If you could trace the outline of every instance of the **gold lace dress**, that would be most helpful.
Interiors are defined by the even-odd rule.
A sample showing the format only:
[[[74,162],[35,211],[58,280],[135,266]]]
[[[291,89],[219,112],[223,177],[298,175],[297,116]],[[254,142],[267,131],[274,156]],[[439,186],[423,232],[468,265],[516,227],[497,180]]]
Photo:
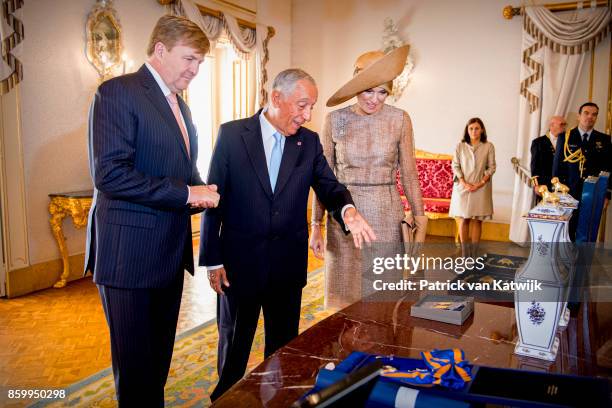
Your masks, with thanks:
[[[369,115],[358,115],[355,105],[334,111],[328,114],[325,120],[321,140],[326,159],[340,182],[347,186],[358,209],[377,235],[376,248],[401,244],[400,223],[404,216],[403,207],[395,183],[396,170],[400,168],[402,184],[414,215],[424,215],[424,210],[416,165],[412,124],[409,116],[405,111],[385,104],[379,112]],[[345,235],[338,223],[328,216],[327,225],[327,238],[325,256],[325,299],[327,307],[343,307],[360,299],[362,295],[363,252],[355,248],[351,234]],[[313,220],[321,222],[325,210],[315,197],[313,204]]]

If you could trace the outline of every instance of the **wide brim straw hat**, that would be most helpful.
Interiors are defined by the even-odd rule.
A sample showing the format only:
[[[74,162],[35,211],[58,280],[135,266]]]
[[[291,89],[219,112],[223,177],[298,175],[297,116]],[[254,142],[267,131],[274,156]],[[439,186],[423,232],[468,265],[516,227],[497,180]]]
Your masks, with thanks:
[[[355,73],[352,79],[350,80],[334,93],[327,101],[326,106],[332,107],[342,103],[350,99],[362,91],[388,83],[397,77],[404,69],[409,51],[410,45],[404,45],[393,50],[386,54],[381,51],[374,51],[365,53],[358,57],[355,63]]]

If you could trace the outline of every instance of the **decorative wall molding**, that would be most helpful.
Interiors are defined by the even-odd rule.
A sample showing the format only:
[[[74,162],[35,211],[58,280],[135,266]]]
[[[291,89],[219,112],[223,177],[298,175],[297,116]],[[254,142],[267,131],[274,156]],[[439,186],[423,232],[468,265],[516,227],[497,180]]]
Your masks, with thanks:
[[[383,42],[382,51],[386,53],[406,44],[399,36],[399,31],[397,26],[391,17],[386,17],[384,21]],[[410,53],[409,53],[402,73],[393,80],[393,88],[390,97],[393,102],[399,100],[410,80],[411,73],[414,69],[414,63]]]
[[[2,224],[6,267],[8,271],[29,266],[29,252],[25,182],[23,158],[21,118],[20,108],[21,104],[19,86],[7,94],[0,97],[0,113],[2,120],[2,125],[0,129],[0,152],[1,156],[0,175],[1,218]],[[7,287],[12,283],[8,278]]]
[[[8,272],[8,279],[10,283],[7,289],[7,297],[12,298],[25,295],[39,290],[51,288],[58,279],[62,272],[63,264],[61,259],[55,259],[49,261],[36,264],[24,268],[13,270]],[[69,261],[70,273],[66,281],[70,282],[82,278],[84,263],[84,254],[69,256]],[[91,279],[90,276],[84,279]]]

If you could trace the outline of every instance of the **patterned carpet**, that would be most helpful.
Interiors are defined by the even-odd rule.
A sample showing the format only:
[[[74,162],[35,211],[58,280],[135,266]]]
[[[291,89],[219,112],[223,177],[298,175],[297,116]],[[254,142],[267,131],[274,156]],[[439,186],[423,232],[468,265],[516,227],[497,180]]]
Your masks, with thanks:
[[[210,405],[209,396],[217,381],[216,358],[218,334],[215,322],[211,321],[177,336],[172,363],[166,387],[166,407],[205,407]],[[112,372],[109,368],[67,388],[67,397],[61,401],[39,401],[30,407],[116,407]],[[323,306],[324,280],[323,270],[319,269],[308,274],[308,283],[303,292],[300,328],[301,332],[334,313],[334,310],[325,310]],[[260,317],[248,366],[249,371],[263,361],[264,338],[263,327],[263,319]]]
[[[481,270],[476,270],[468,271],[463,274],[458,276],[455,280],[460,280],[464,282],[477,283],[491,282],[495,280],[506,283],[514,282],[516,271],[528,260],[524,257],[501,254],[490,253],[485,255],[484,268]],[[494,290],[486,291],[476,290],[472,291],[465,289],[460,291],[451,291],[448,293],[464,296],[474,296],[476,300],[483,301],[495,301],[514,302],[514,291],[502,291]]]

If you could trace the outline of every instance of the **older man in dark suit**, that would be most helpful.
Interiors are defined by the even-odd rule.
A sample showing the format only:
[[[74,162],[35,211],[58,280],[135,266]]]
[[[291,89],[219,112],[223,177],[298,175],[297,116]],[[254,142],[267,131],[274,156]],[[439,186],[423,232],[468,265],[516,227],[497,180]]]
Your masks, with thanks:
[[[559,135],[565,132],[565,128],[567,124],[565,120],[562,116],[552,116],[549,122],[549,129],[545,135],[535,138],[531,144],[531,156],[530,167],[532,177],[537,177],[538,185],[547,185],[550,189],[550,183],[552,176],[553,163],[554,159],[556,143]]]
[[[218,360],[219,382],[211,397],[214,401],[244,375],[260,311],[263,309],[265,325],[265,357],[269,356],[298,334],[302,288],[306,285],[308,246],[307,202],[311,185],[330,214],[352,234],[356,247],[375,239],[374,232],[353,206],[353,201],[346,187],[339,183],[327,163],[317,134],[303,127],[304,123],[310,120],[312,108],[317,99],[317,88],[311,76],[298,68],[282,71],[275,79],[267,108],[250,118],[226,123],[220,127],[207,182],[217,184],[221,198],[219,207],[207,211],[202,221],[202,237],[200,251],[200,265],[208,267],[211,286],[218,292],[218,307],[219,349]]]
[[[95,188],[89,223],[86,262],[86,270],[92,270],[99,290],[110,331],[113,370],[118,401],[120,407],[162,407],[164,403],[164,388],[170,364],[183,285],[184,270],[194,272],[190,217],[193,206],[214,207],[219,199],[215,186],[204,186],[196,167],[197,138],[188,107],[177,94],[187,88],[209,48],[209,42],[198,26],[183,17],[164,16],[157,23],[152,33],[148,50],[148,61],[135,73],[115,78],[102,84],[97,91],[90,113],[90,168]]]

